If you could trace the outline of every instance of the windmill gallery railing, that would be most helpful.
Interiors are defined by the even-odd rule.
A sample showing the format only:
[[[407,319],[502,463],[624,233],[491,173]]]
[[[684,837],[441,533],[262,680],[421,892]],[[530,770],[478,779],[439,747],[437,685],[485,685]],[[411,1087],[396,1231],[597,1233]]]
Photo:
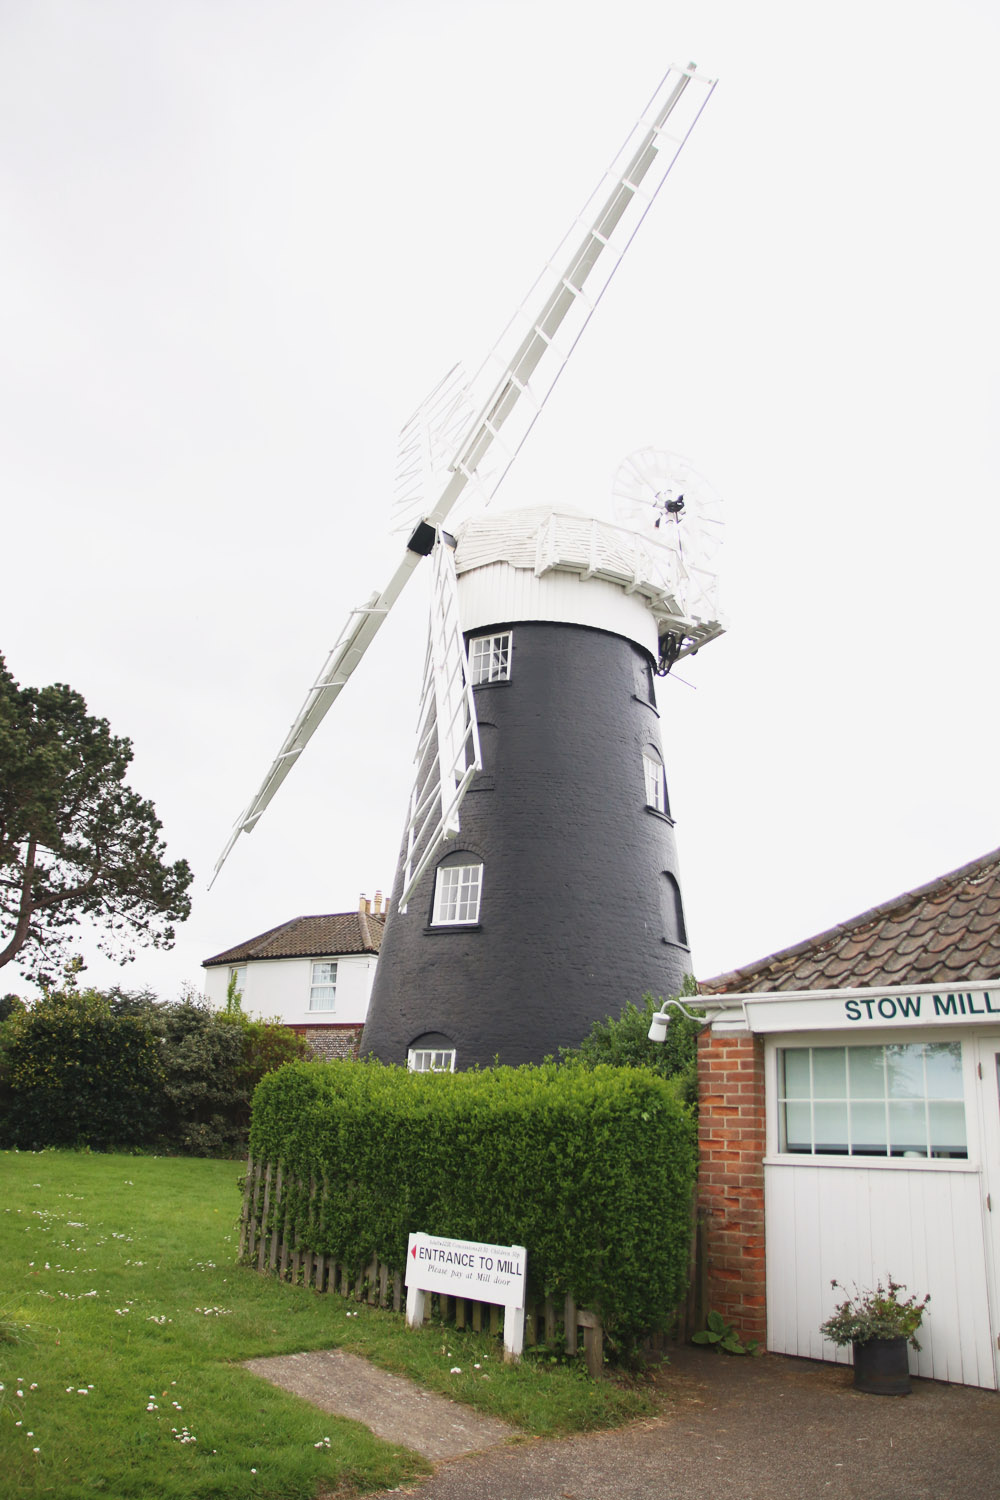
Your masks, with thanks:
[[[405,1303],[402,1269],[374,1259],[359,1272],[307,1244],[306,1222],[296,1219],[293,1204],[307,1201],[312,1207],[323,1190],[312,1179],[307,1191],[280,1166],[250,1158],[246,1162],[239,1242],[239,1262],[291,1284],[312,1288],[317,1294],[334,1295],[401,1313]],[[567,1355],[584,1357],[589,1373],[596,1378],[602,1373],[604,1330],[599,1313],[579,1306],[570,1294],[557,1301],[550,1296],[528,1301],[525,1308],[524,1346],[554,1346],[561,1336]],[[459,1328],[499,1336],[503,1328],[503,1307],[473,1299],[434,1295],[426,1298],[427,1315]],[[700,1324],[702,1312],[699,1236],[692,1220],[691,1273],[687,1298],[677,1309],[671,1337],[683,1341]],[[663,1348],[663,1336],[649,1341],[648,1351]]]

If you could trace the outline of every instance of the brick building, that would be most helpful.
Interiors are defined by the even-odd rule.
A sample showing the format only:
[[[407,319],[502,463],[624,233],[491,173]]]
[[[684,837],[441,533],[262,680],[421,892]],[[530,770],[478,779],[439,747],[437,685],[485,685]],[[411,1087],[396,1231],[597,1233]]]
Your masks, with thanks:
[[[700,1201],[708,1303],[771,1350],[827,1359],[850,1357],[822,1340],[818,1330],[837,1298],[829,1283],[869,1285],[889,1274],[932,1299],[919,1356],[910,1356],[915,1373],[989,1387],[1000,1384],[1000,854],[999,850],[762,961],[704,982],[700,989],[712,1020],[700,1038]]]

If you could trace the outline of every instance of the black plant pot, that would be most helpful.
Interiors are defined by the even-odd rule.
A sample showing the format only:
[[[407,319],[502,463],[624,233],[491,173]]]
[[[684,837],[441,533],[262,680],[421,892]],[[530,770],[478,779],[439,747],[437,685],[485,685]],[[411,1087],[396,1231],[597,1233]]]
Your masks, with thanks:
[[[865,1393],[894,1396],[909,1395],[911,1391],[906,1338],[874,1339],[862,1343],[853,1342],[854,1365],[854,1388]]]

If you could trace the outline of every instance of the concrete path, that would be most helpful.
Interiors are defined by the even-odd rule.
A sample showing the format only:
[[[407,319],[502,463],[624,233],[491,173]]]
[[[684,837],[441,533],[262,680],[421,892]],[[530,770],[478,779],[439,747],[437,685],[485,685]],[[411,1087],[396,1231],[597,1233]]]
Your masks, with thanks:
[[[420,1388],[404,1378],[382,1371],[364,1359],[336,1350],[248,1360],[244,1367],[329,1413],[352,1418],[366,1424],[378,1437],[418,1452],[433,1462],[497,1446],[517,1435],[516,1429],[493,1417],[477,1413],[473,1408]]]
[[[402,1492],[427,1500],[816,1500],[1000,1500],[1000,1397],[996,1393],[917,1380],[912,1395],[902,1398],[865,1396],[852,1390],[850,1368],[770,1355],[756,1359],[729,1358],[710,1351],[678,1347],[660,1379],[666,1401],[663,1415],[622,1429],[556,1440],[520,1439],[483,1451],[479,1437],[472,1435],[473,1452],[440,1462],[430,1478],[370,1500],[397,1500]],[[405,1437],[394,1397],[384,1405],[385,1426],[375,1429],[387,1438],[427,1451]],[[255,1360],[250,1367],[279,1363]]]

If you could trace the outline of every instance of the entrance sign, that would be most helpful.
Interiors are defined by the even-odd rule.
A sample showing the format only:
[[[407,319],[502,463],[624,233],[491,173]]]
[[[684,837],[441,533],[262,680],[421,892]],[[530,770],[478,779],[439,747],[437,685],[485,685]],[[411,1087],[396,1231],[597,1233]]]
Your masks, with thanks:
[[[406,1321],[409,1327],[419,1326],[424,1322],[425,1295],[430,1292],[451,1296],[464,1297],[505,1306],[504,1340],[507,1359],[518,1359],[523,1347],[527,1249],[521,1246],[504,1246],[431,1236],[423,1233],[411,1233],[408,1241],[405,1282],[407,1288]]]
[[[893,1030],[911,1027],[1000,1025],[1000,981],[991,984],[954,986],[930,985],[880,989],[866,989],[813,992],[782,992],[726,997],[727,1004],[741,1001],[750,1031],[759,1034],[805,1031],[850,1030],[857,1032],[887,1027]]]

